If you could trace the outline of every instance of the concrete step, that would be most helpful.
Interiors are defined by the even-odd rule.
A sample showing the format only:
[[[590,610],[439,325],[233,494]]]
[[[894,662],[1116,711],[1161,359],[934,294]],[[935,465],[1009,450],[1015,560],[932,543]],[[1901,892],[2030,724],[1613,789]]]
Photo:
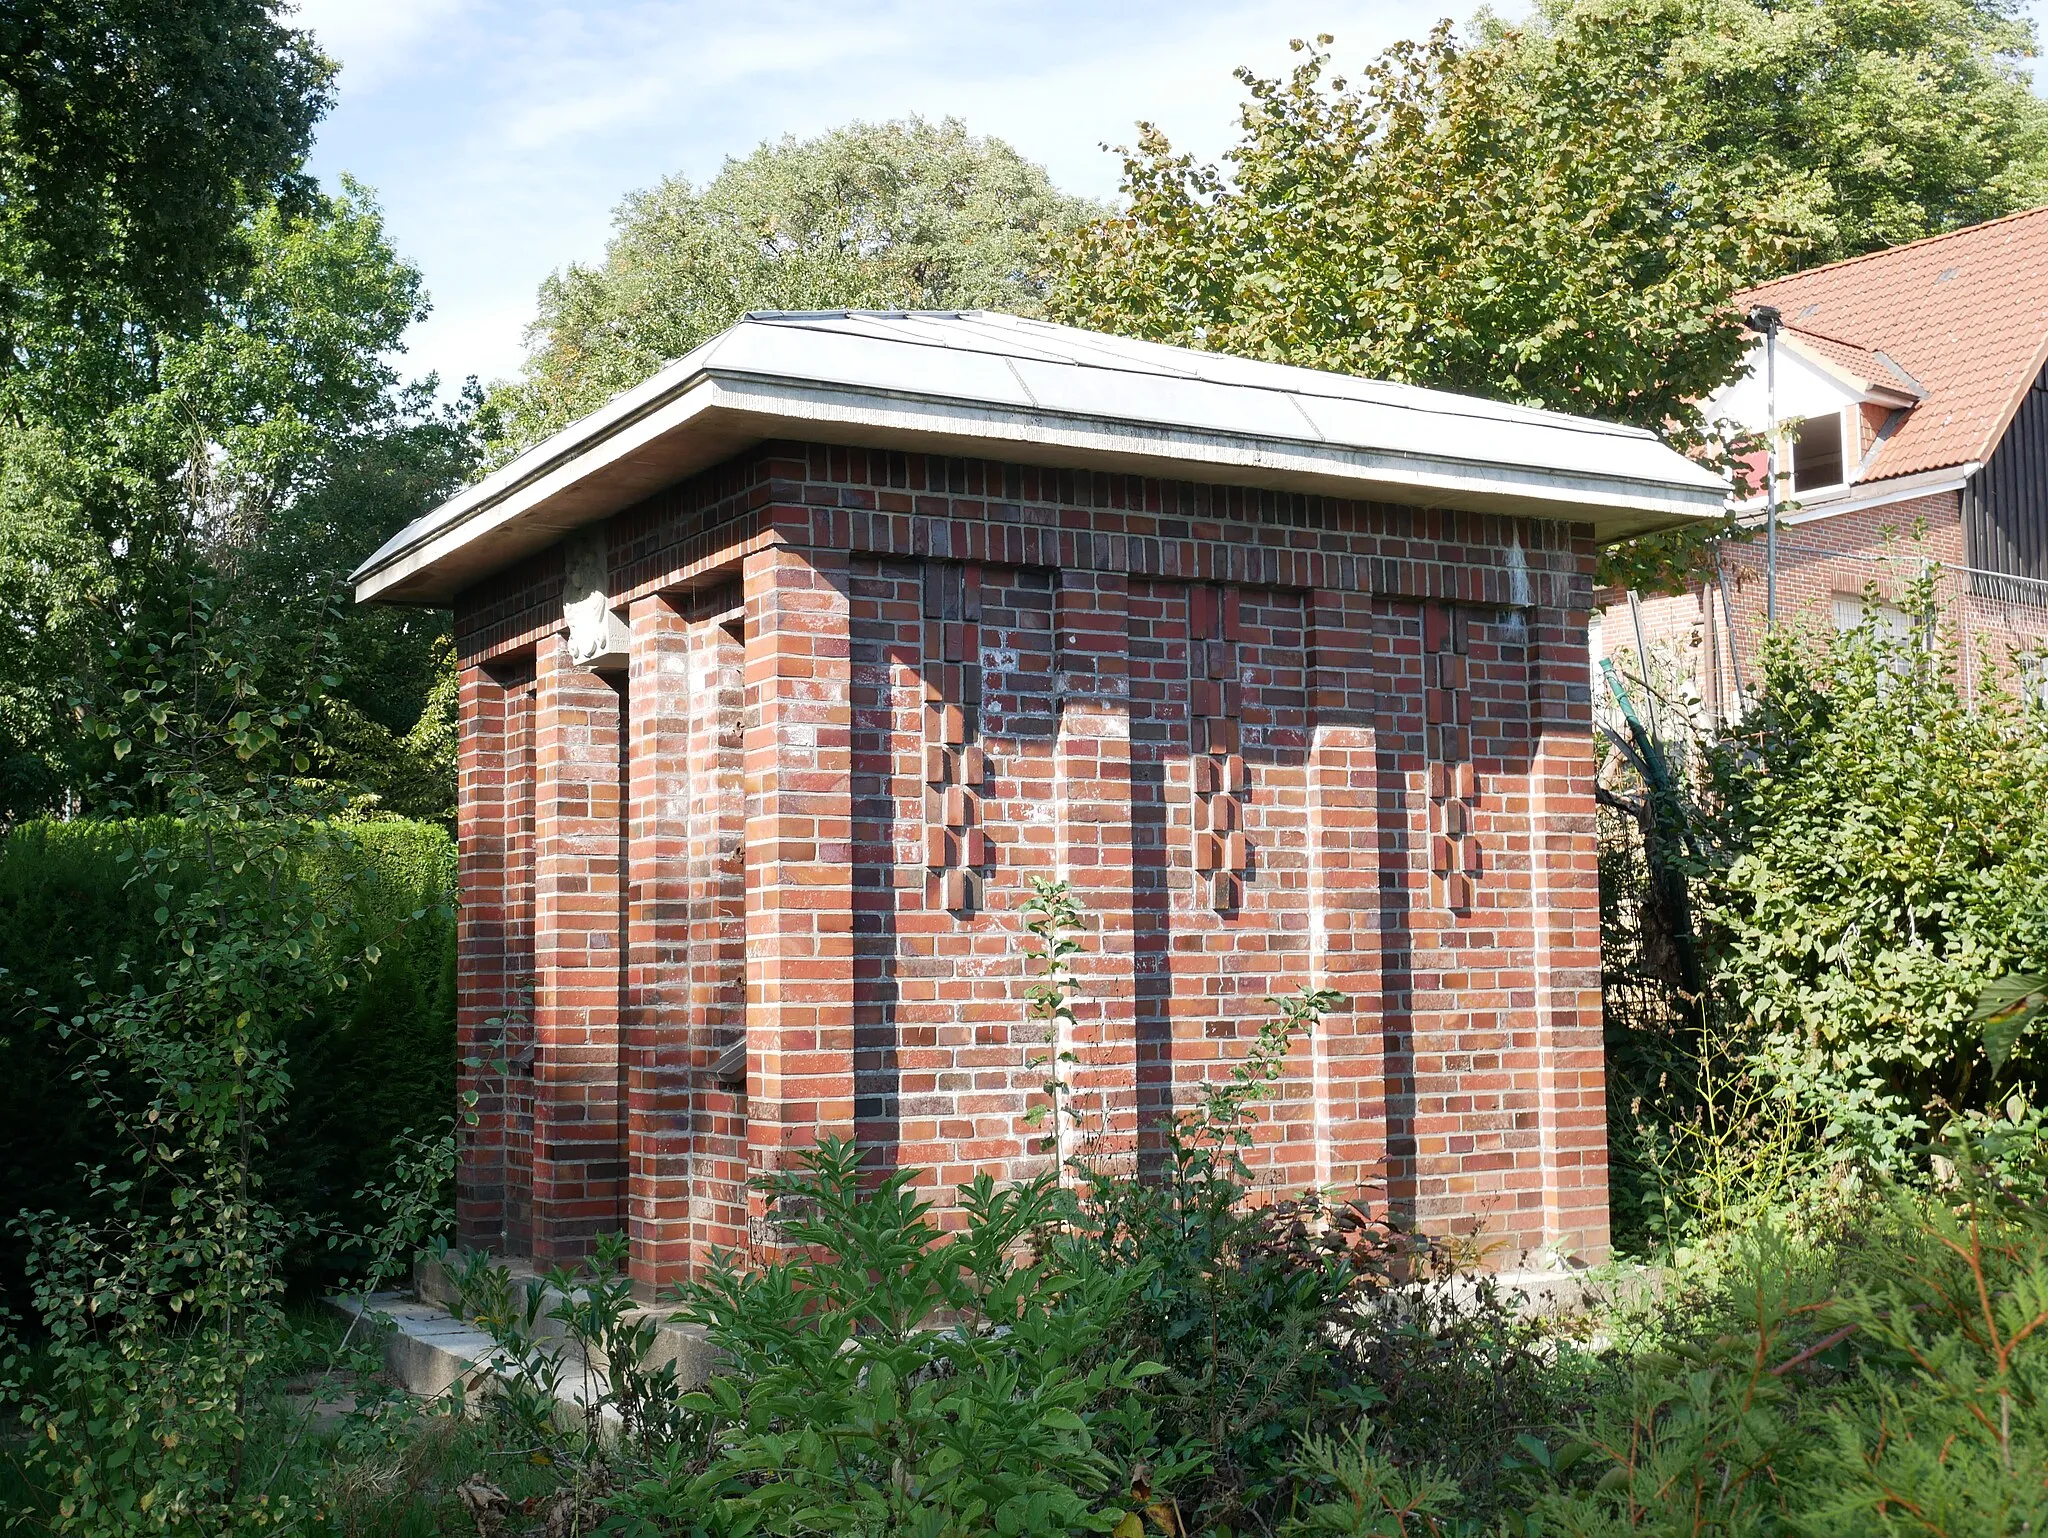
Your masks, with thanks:
[[[383,1335],[386,1369],[406,1391],[428,1398],[446,1394],[459,1379],[469,1394],[484,1390],[501,1350],[486,1331],[452,1312],[458,1301],[452,1278],[438,1265],[420,1267],[414,1292],[392,1292],[329,1298],[327,1306],[367,1331]],[[1493,1278],[1514,1311],[1550,1319],[1591,1310],[1604,1302],[1638,1301],[1655,1292],[1661,1277],[1653,1271],[1634,1270],[1604,1275],[1557,1269],[1497,1273]],[[548,1291],[536,1327],[539,1343],[558,1352],[565,1366],[557,1396],[565,1406],[578,1409],[606,1388],[604,1361],[587,1361],[560,1321],[545,1317],[560,1295],[537,1272],[514,1263],[509,1266],[516,1282]],[[632,1318],[655,1317],[658,1326],[648,1364],[675,1362],[678,1382],[686,1389],[700,1386],[716,1368],[717,1354],[700,1326],[675,1323],[663,1307],[633,1309]],[[1459,1302],[1467,1302],[1476,1285],[1470,1276],[1416,1286],[1446,1289]],[[1397,1289],[1383,1304],[1398,1308],[1407,1289]]]
[[[674,1308],[664,1305],[636,1305],[626,1311],[629,1324],[652,1318],[657,1330],[645,1364],[655,1368],[673,1361],[678,1380],[686,1389],[700,1386],[716,1368],[717,1356],[701,1326],[678,1323],[671,1318]],[[497,1262],[511,1275],[514,1285],[540,1289],[545,1294],[534,1328],[539,1338],[567,1340],[567,1325],[550,1315],[564,1295],[526,1261],[516,1259]],[[460,1299],[454,1276],[440,1263],[428,1261],[416,1268],[414,1295],[453,1313],[459,1309]]]
[[[362,1330],[383,1336],[386,1369],[406,1391],[429,1398],[445,1394],[460,1380],[468,1393],[484,1389],[503,1353],[487,1331],[454,1313],[458,1300],[452,1278],[438,1265],[421,1265],[414,1291],[332,1297],[326,1305]],[[588,1361],[561,1321],[547,1317],[561,1295],[529,1267],[511,1266],[515,1282],[546,1291],[535,1327],[537,1344],[558,1354],[564,1369],[556,1395],[565,1405],[579,1407],[607,1389],[603,1359]],[[655,1318],[657,1328],[647,1365],[676,1364],[677,1381],[686,1389],[700,1386],[715,1368],[717,1356],[701,1327],[674,1323],[667,1308],[632,1309],[629,1319]]]

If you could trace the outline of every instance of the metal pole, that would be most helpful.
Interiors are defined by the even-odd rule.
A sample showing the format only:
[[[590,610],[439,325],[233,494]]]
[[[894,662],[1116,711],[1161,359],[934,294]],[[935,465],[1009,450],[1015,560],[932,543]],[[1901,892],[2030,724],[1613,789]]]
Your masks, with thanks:
[[[1656,704],[1656,692],[1651,679],[1650,660],[1647,648],[1638,592],[1632,588],[1628,594],[1628,603],[1633,625],[1640,681],[1643,689],[1647,713],[1648,729],[1652,737],[1661,741]]]
[[[1760,305],[1752,308],[1747,317],[1747,325],[1764,336],[1766,373],[1767,571],[1765,628],[1767,634],[1774,632],[1776,614],[1778,519],[1777,416],[1775,404],[1775,341],[1781,322],[1781,312],[1773,306]]]
[[[1733,610],[1725,575],[1717,575],[1716,582],[1720,595],[1727,634],[1730,668],[1738,701],[1746,704],[1746,689],[1741,670]]]

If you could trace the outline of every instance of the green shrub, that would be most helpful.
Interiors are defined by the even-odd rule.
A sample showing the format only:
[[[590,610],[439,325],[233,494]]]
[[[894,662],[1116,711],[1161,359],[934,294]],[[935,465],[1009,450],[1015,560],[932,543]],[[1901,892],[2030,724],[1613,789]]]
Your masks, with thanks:
[[[768,1183],[773,1212],[793,1257],[749,1272],[723,1271],[682,1291],[682,1319],[703,1325],[730,1367],[685,1402],[701,1421],[712,1457],[695,1479],[666,1488],[667,1509],[685,1531],[868,1535],[1108,1532],[1127,1516],[1129,1465],[1108,1455],[1132,1430],[1127,1410],[1141,1379],[1157,1371],[1114,1343],[1113,1331],[1143,1273],[1090,1267],[1056,1246],[1020,1253],[1058,1217],[1061,1194],[1049,1178],[1000,1191],[985,1174],[961,1192],[964,1227],[942,1235],[904,1170],[864,1181],[857,1150],[830,1142],[806,1156],[802,1170]]]
[[[356,986],[307,1000],[303,1012],[285,1011],[281,1028],[291,1087],[264,1169],[270,1197],[288,1211],[336,1215],[352,1228],[368,1221],[353,1194],[387,1162],[397,1133],[439,1125],[454,1109],[453,942],[454,855],[451,838],[436,824],[374,820],[347,825],[348,838],[323,844],[308,877],[318,889],[346,881],[350,900],[381,957]],[[163,967],[156,892],[128,881],[138,854],[152,848],[176,849],[187,838],[176,821],[161,819],[26,823],[0,843],[0,1027],[0,1172],[9,1208],[78,1213],[85,1189],[79,1166],[104,1160],[110,1134],[105,1120],[89,1110],[87,1087],[76,1078],[76,1050],[43,1023],[43,1004],[69,1015],[86,1004],[85,975],[108,987],[153,980]],[[17,1235],[0,1240],[0,1290],[19,1298],[23,1255]],[[294,1271],[324,1266],[326,1250],[301,1244]],[[165,878],[181,897],[199,880],[196,865]]]
[[[1608,1054],[1616,1241],[1674,1253],[1766,1221],[1809,1234],[1852,1217],[1873,1173],[1904,1175],[1921,1159],[1926,1136],[1958,1118],[2013,1144],[2012,1126],[2036,1124],[2048,1062],[2048,1013],[2017,1008],[1988,1023],[1979,1003],[2000,980],[2048,971],[2048,713],[2000,694],[1981,657],[1966,682],[1950,642],[1924,631],[1901,637],[1873,621],[1843,634],[1782,631],[1764,647],[1754,708],[1715,737],[1672,744],[1670,758],[1687,762],[1691,794],[1649,798],[1666,813],[1649,845],[1688,876],[1703,980],[1683,987],[1655,965],[1642,902],[1614,845],[1603,853],[1603,934],[1610,964]],[[1645,772],[1640,740],[1609,765],[1615,777]]]
[[[1804,1248],[1764,1229],[1751,1234],[1718,1284],[1705,1294],[1681,1288],[1665,1304],[1660,1330],[1631,1358],[1575,1433],[1540,1451],[1546,1483],[1530,1503],[1542,1531],[1569,1534],[1896,1534],[1992,1535],[2038,1533],[2048,1516],[2048,1210],[2001,1187],[1977,1144],[1953,1140],[1937,1157],[1949,1183],[1943,1192],[1896,1185],[1866,1208],[1866,1224],[1839,1246]]]
[[[1959,1110],[2000,1105],[2016,1083],[2037,1084],[2048,1063],[2048,1032],[2024,1032],[1999,1070],[1987,1060],[1973,1009],[1983,985],[2005,973],[2048,969],[2048,734],[2039,715],[1990,697],[1979,678],[1975,703],[1966,696],[1951,650],[1889,635],[1873,622],[1841,636],[1782,635],[1764,651],[1760,706],[1712,751],[1709,802],[1721,855],[1699,873],[1718,1004],[1786,1060],[1804,1059],[1840,1129],[1883,1145],[1939,1122],[1937,1105]]]

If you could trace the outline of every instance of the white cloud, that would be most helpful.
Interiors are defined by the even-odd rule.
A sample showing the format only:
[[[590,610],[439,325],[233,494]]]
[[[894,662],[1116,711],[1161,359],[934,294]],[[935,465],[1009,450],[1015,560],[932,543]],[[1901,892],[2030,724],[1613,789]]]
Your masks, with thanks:
[[[472,5],[472,0],[299,0],[292,23],[312,30],[324,51],[343,66],[341,89],[350,95],[371,92],[390,79],[401,77],[412,70],[433,33],[449,30]]]

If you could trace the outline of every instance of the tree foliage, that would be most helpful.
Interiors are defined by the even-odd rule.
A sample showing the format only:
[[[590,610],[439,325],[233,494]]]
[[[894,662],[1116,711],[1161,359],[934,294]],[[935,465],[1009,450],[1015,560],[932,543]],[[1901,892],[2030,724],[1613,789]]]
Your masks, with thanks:
[[[526,446],[651,374],[754,309],[891,308],[993,308],[1032,315],[1043,310],[1045,249],[1101,210],[1056,191],[1045,172],[1001,140],[974,136],[955,118],[933,123],[916,117],[882,124],[855,123],[813,139],[764,143],[700,188],[677,176],[623,201],[602,264],[569,266],[543,283],[523,379],[493,394],[501,455]]]
[[[2048,199],[2048,103],[2033,95],[2019,61],[2036,51],[2024,6],[2005,0],[1814,0],[1789,6],[1756,0],[1544,0],[1531,23],[1519,32],[1497,31],[1494,46],[1535,60],[1571,58],[1595,41],[1633,53],[1646,89],[1665,101],[1694,161],[1750,164],[1779,195],[1778,211],[1797,235],[1799,265],[1837,260],[1982,221]]]
[[[460,484],[476,457],[469,422],[475,400],[437,407],[431,381],[403,389],[391,359],[425,306],[418,273],[391,249],[374,199],[347,182],[338,196],[313,198],[303,213],[270,204],[237,227],[245,258],[188,319],[153,323],[109,289],[106,303],[121,323],[82,327],[56,316],[19,333],[16,369],[0,376],[0,679],[0,822],[67,804],[91,809],[108,762],[104,746],[80,731],[74,703],[127,689],[137,653],[123,639],[184,630],[194,581],[216,578],[285,645],[302,643],[348,569],[387,534]],[[379,747],[410,733],[446,665],[435,649],[444,618],[382,612],[343,621],[342,661],[351,681],[320,708],[366,722],[351,734]],[[447,802],[416,786],[401,793],[409,809],[439,816]],[[371,778],[403,770],[405,756],[393,746]]]
[[[2011,0],[1803,0],[1547,0],[1524,28],[1481,14],[1473,44],[1459,45],[1447,22],[1422,42],[1399,42],[1350,78],[1332,74],[1328,39],[1294,45],[1304,58],[1283,80],[1238,71],[1248,91],[1239,142],[1215,165],[1184,153],[1150,123],[1123,157],[1125,205],[1066,247],[1050,306],[1057,317],[1103,330],[1635,423],[1720,463],[1731,448],[1694,405],[1732,376],[1749,340],[1728,298],[1752,281],[2014,210],[2048,196],[2048,106],[2032,96],[2014,61],[2033,49],[2032,31]],[[1641,540],[1608,552],[1602,580],[1653,586],[1685,570],[1701,537]]]
[[[2015,59],[2033,51],[2032,31],[2010,0],[1818,0],[1787,7],[1742,0],[1548,0],[1522,30],[1482,15],[1475,46],[1459,46],[1446,23],[1423,42],[1396,43],[1351,80],[1331,74],[1326,37],[1282,80],[1238,72],[1249,92],[1239,141],[1219,167],[1179,152],[1149,123],[1125,158],[1126,209],[1093,225],[1067,254],[1053,308],[1078,323],[1174,342],[1597,415],[1681,434],[1700,425],[1693,404],[1729,377],[1747,338],[1725,301],[1734,289],[1797,264],[1858,253],[2023,207],[2048,193],[2048,106],[2030,94]]]
[[[392,251],[373,197],[352,182],[325,196],[302,169],[314,126],[330,105],[333,68],[277,0],[201,0],[169,7],[132,0],[20,0],[0,5],[0,827],[37,812],[93,810],[112,764],[79,724],[133,685],[141,652],[130,641],[188,630],[195,585],[217,581],[286,649],[302,645],[350,566],[391,531],[457,487],[473,464],[474,393],[443,409],[431,380],[403,389],[391,360],[426,305],[417,272]],[[379,614],[340,621],[350,682],[318,707],[358,752],[321,769],[427,815],[444,816],[453,791],[442,753],[408,742],[445,669],[443,616]]]
[[[329,104],[334,69],[307,33],[283,25],[279,0],[96,0],[10,0],[0,7],[0,325],[10,325],[24,310],[96,311],[114,289],[151,317],[187,311],[218,276],[244,259],[243,218],[277,198],[296,208],[313,190],[300,169],[314,126]]]
[[[1727,376],[1744,349],[1744,332],[1719,304],[1736,285],[1786,260],[1786,230],[1769,216],[1770,192],[1747,166],[1697,160],[1669,104],[1643,88],[1639,59],[1621,38],[1593,30],[1547,52],[1500,47],[1461,51],[1446,25],[1422,43],[1397,43],[1353,80],[1330,75],[1326,49],[1296,44],[1304,58],[1284,81],[1239,72],[1251,95],[1227,171],[1178,152],[1149,124],[1125,159],[1126,211],[1092,226],[1070,252],[1054,307],[1062,317],[1103,330],[1657,426],[1698,420],[1691,403]]]

